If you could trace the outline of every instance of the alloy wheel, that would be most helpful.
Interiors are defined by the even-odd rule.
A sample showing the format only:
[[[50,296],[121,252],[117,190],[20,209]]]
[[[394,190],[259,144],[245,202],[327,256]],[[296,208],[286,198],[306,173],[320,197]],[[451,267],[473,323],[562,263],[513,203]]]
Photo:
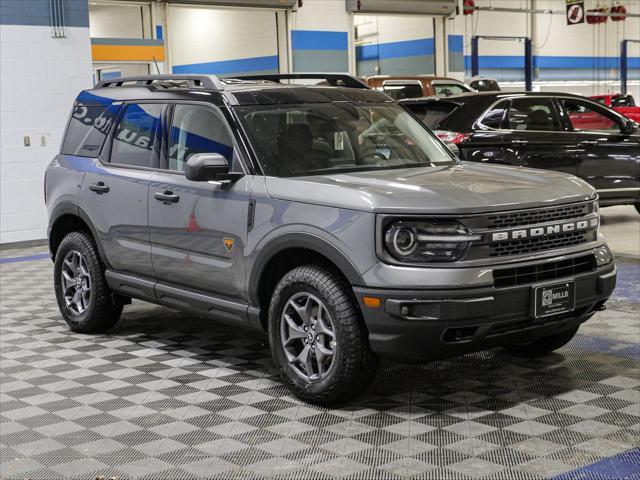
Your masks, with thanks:
[[[81,253],[76,250],[71,250],[66,255],[63,261],[61,275],[63,294],[67,307],[73,312],[77,314],[82,314],[89,305],[91,294],[91,281],[88,267],[86,261]]]
[[[330,371],[334,361],[337,346],[333,321],[329,312],[324,303],[318,297],[306,292],[300,292],[293,295],[287,302],[282,312],[280,325],[281,333],[281,344],[289,363],[297,374],[307,381],[317,381],[325,378]]]

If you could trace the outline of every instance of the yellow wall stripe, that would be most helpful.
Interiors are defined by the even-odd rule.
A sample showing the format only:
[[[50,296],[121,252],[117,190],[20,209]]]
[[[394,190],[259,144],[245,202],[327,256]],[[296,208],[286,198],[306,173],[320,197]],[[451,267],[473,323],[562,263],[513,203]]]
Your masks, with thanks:
[[[153,61],[155,56],[155,61],[165,61],[165,53],[164,46],[148,46],[126,45],[106,45],[92,44],[92,55],[93,61]]]

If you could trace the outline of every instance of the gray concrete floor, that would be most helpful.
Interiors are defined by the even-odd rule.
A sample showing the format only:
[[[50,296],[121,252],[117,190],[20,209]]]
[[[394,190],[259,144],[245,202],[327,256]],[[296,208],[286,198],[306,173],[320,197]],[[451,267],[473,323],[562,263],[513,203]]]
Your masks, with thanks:
[[[616,206],[601,209],[601,222],[602,226],[601,230],[607,241],[610,247],[614,253],[633,256],[640,257],[640,213],[632,206]]]

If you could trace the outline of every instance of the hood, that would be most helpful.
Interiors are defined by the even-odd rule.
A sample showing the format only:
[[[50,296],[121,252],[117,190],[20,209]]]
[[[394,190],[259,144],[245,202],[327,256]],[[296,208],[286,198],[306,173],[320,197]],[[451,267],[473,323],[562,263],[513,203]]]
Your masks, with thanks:
[[[269,195],[279,199],[356,210],[384,213],[472,213],[547,206],[590,200],[595,196],[595,189],[575,176],[551,171],[468,163],[449,166],[386,170],[289,178],[266,177],[266,187]]]

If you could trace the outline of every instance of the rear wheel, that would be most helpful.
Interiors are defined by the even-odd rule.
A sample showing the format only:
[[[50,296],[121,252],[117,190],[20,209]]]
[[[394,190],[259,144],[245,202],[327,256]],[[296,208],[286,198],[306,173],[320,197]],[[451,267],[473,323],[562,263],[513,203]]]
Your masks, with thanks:
[[[269,337],[274,361],[279,367],[282,378],[298,397],[308,402],[320,404],[332,404],[344,401],[355,396],[367,387],[374,378],[377,367],[377,359],[370,349],[365,328],[360,318],[357,305],[349,285],[336,274],[319,266],[308,265],[295,268],[286,274],[275,287],[269,310]]]
[[[574,328],[554,335],[542,337],[530,343],[506,346],[506,348],[511,354],[528,357],[533,357],[544,356],[564,346],[574,337],[578,330],[578,326]]]
[[[104,275],[104,267],[100,259],[95,245],[91,237],[85,232],[71,232],[64,237],[56,253],[54,268],[54,285],[58,305],[63,317],[73,331],[84,333],[98,332],[107,330],[117,322],[122,312],[122,305],[115,303],[112,293],[107,284]]]

